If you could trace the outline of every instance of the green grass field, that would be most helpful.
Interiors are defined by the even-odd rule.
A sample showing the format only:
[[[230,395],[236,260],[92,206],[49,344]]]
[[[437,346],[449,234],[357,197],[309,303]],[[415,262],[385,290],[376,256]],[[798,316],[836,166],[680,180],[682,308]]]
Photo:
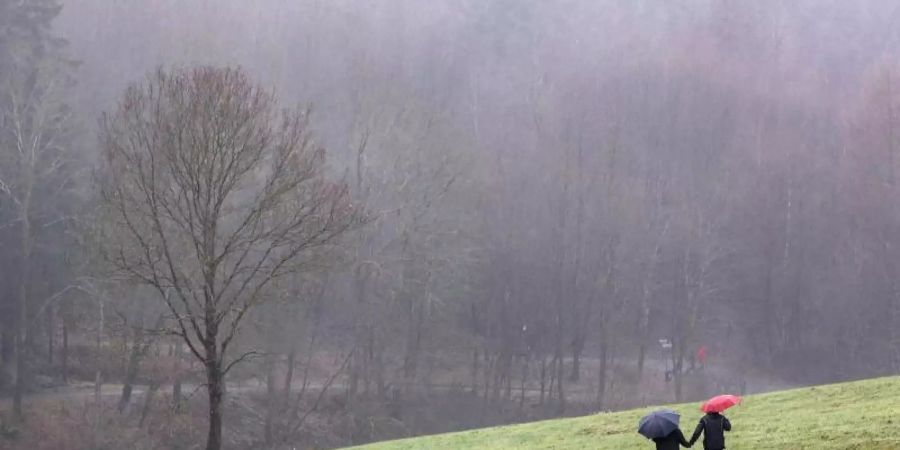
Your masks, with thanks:
[[[900,376],[855,382],[798,389],[746,397],[742,405],[733,408],[726,413],[735,428],[726,436],[728,450],[782,449],[787,450],[817,449],[856,449],[875,450],[900,449]],[[653,443],[639,436],[635,431],[640,417],[653,408],[613,413],[599,414],[578,418],[554,420],[385,442],[355,448],[359,450],[496,449],[582,449],[613,450],[654,448]],[[682,429],[688,439],[701,415],[698,403],[673,406],[682,416]],[[693,448],[703,448],[699,441]]]

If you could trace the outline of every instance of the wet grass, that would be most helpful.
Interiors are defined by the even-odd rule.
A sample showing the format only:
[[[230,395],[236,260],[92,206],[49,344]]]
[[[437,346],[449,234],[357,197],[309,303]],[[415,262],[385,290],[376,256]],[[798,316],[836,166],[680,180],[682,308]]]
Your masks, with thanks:
[[[896,429],[900,422],[900,376],[855,382],[804,388],[746,397],[743,404],[729,410],[727,414],[734,426],[726,441],[729,450],[801,450],[854,449],[877,450],[900,449],[900,432]],[[586,449],[613,450],[654,448],[652,443],[638,435],[635,430],[640,417],[655,407],[621,412],[600,414],[570,419],[554,420],[385,442],[355,448],[359,450],[417,450],[476,449],[486,450],[507,449],[552,449],[565,450]],[[671,406],[682,414],[682,429],[688,439],[701,415],[698,403]],[[703,447],[698,443],[694,448]]]

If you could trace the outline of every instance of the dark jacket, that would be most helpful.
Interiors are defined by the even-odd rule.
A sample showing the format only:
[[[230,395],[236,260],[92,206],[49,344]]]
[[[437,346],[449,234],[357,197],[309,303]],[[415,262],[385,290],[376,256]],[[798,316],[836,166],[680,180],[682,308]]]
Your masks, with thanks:
[[[699,422],[689,443],[693,445],[702,433],[704,436],[703,444],[705,450],[721,450],[725,449],[725,440],[724,433],[731,430],[731,424],[727,418],[717,413],[708,413]]]
[[[656,443],[656,450],[679,450],[680,446],[689,447],[691,446],[686,440],[681,430],[677,428],[664,438],[656,438],[652,440]]]

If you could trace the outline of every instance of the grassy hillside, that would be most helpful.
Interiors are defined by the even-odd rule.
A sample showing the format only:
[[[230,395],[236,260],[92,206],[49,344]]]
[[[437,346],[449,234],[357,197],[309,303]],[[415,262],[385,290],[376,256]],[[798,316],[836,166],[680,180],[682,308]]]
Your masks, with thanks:
[[[893,377],[800,389],[746,397],[743,404],[731,409],[727,414],[735,428],[727,436],[728,450],[782,449],[787,450],[816,449],[854,449],[877,450],[900,449],[900,378]],[[354,448],[361,450],[496,449],[586,449],[613,450],[654,448],[652,443],[638,435],[635,430],[640,417],[652,408],[624,412],[601,414],[571,419],[554,420],[379,443]],[[688,439],[700,417],[699,403],[673,406],[682,414],[682,428]],[[703,447],[698,443],[693,448]]]

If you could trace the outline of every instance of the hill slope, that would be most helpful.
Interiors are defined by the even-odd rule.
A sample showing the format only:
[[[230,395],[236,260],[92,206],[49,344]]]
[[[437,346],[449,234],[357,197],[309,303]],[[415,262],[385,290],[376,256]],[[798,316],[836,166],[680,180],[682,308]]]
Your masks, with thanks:
[[[855,382],[798,389],[746,397],[743,404],[730,410],[727,414],[734,426],[734,431],[727,436],[728,450],[782,449],[787,450],[817,449],[854,449],[877,450],[900,449],[900,376]],[[639,417],[654,408],[599,414],[579,418],[554,420],[378,443],[354,448],[359,450],[500,449],[586,449],[613,450],[654,448],[652,444],[635,432]],[[699,403],[674,406],[682,415],[682,429],[688,439],[700,417]],[[703,448],[699,442],[693,448]]]

